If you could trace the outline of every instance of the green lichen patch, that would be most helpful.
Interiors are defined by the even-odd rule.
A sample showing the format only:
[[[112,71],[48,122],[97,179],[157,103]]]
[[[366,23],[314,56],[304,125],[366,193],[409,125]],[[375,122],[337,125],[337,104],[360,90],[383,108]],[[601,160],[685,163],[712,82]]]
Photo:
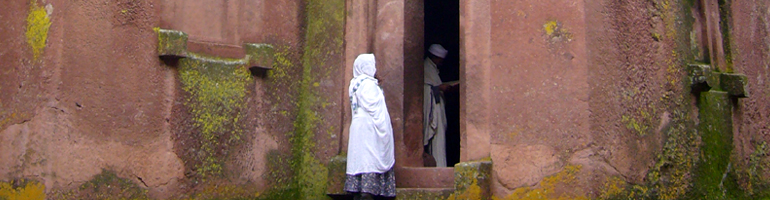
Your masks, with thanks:
[[[482,161],[465,162],[455,165],[455,190],[453,194],[446,199],[450,200],[459,199],[489,199],[491,195],[490,192],[491,185],[490,185],[492,169],[492,164],[491,160],[480,160]]]
[[[199,176],[217,175],[222,173],[223,167],[223,160],[229,149],[241,141],[242,127],[240,122],[244,117],[243,111],[246,104],[245,97],[247,93],[247,85],[251,83],[252,79],[247,69],[239,62],[215,58],[205,57],[198,55],[190,55],[192,57],[180,60],[179,73],[179,79],[181,83],[181,87],[186,93],[184,104],[191,117],[190,121],[195,130],[188,136],[196,139],[189,150],[193,152],[194,163],[193,167]]]
[[[641,186],[641,191],[648,192],[654,192],[653,194],[645,193],[637,193],[635,197],[654,197],[658,199],[677,199],[683,196],[686,191],[690,189],[691,185],[692,172],[698,160],[699,153],[700,139],[689,120],[680,112],[674,112],[672,119],[672,124],[677,124],[668,131],[662,153],[658,155],[658,160],[646,177],[649,179],[649,185]]]
[[[265,69],[272,69],[275,58],[274,59],[275,54],[275,50],[272,45],[264,44],[259,44],[247,43],[243,45],[247,58],[251,66],[258,66]]]
[[[724,57],[726,66],[724,66],[726,70],[725,72],[730,73],[734,73],[733,62],[733,55],[731,46],[733,42],[732,39],[730,30],[732,29],[731,0],[718,0],[718,6],[720,19],[719,20],[720,31],[722,38],[722,45],[724,53]]]
[[[729,96],[726,92],[710,91],[701,94],[699,102],[699,113],[700,123],[698,129],[701,134],[703,142],[701,148],[700,161],[695,171],[694,185],[693,189],[688,196],[693,197],[700,197],[710,199],[727,199],[729,195],[735,195],[740,191],[735,191],[735,182],[728,178],[731,166],[730,157],[732,150],[732,104]]]
[[[30,7],[29,13],[26,19],[27,24],[25,36],[26,36],[27,43],[32,49],[33,57],[36,61],[42,53],[46,45],[47,38],[50,26],[52,24],[49,17],[50,13],[47,12],[45,8],[38,5],[36,0],[32,0]]]
[[[41,183],[35,181],[27,180],[15,180],[10,182],[0,182],[0,200],[42,200],[46,199],[45,186]]]
[[[347,157],[343,155],[339,155],[332,158],[328,165],[328,172],[329,170],[327,185],[326,194],[331,194],[342,195],[347,193],[343,187],[345,182],[346,174],[346,167]]]
[[[743,179],[746,180],[742,188],[747,191],[748,195],[755,196],[770,197],[770,172],[770,150],[770,146],[765,141],[760,143],[756,144],[754,150],[749,157],[749,161],[747,169],[743,170],[737,170],[736,173],[739,180]]]
[[[621,115],[621,122],[628,132],[634,133],[639,136],[645,136],[653,133],[657,115],[660,116],[660,109],[657,109],[663,105],[662,99],[654,98],[654,96],[658,96],[658,94],[653,94],[654,91],[650,90],[640,89],[630,85],[623,88],[622,96],[621,100],[625,106],[624,107],[623,115]]]
[[[96,175],[88,181],[80,185],[77,189],[54,195],[54,199],[121,199],[140,200],[149,199],[147,196],[147,190],[142,188],[134,180],[119,177],[114,171],[103,169],[101,173]]]
[[[182,57],[186,56],[188,35],[185,33],[180,31],[161,29],[157,27],[153,29],[158,35],[158,55],[163,56],[177,56]]]
[[[748,84],[748,79],[746,75],[741,74],[737,74],[722,73],[720,76],[720,85],[722,90],[728,92],[729,95],[739,97],[748,97],[749,95],[748,91],[749,91],[746,87]]]
[[[641,110],[638,115],[623,115],[621,118],[621,122],[624,123],[627,129],[636,133],[641,136],[644,136],[651,132],[651,129],[649,125],[653,120],[651,115],[646,110]],[[639,120],[636,119],[639,118]]]
[[[436,200],[447,199],[452,193],[454,189],[448,188],[397,188],[397,194],[396,199],[401,200]],[[463,198],[466,199],[483,199],[481,198]]]
[[[622,195],[624,193],[627,183],[620,177],[614,176],[608,178],[603,185],[601,191],[599,198],[602,199],[607,199],[616,198]]]
[[[203,200],[225,200],[248,199],[255,199],[260,197],[260,192],[255,191],[254,187],[247,185],[238,185],[234,184],[228,180],[222,180],[218,181],[208,181],[198,188],[202,188],[188,199]]]
[[[344,1],[340,0],[327,1],[314,0],[308,1],[305,8],[307,24],[305,38],[305,45],[302,57],[302,68],[296,100],[296,117],[293,124],[293,130],[289,135],[289,142],[291,146],[291,157],[289,164],[293,176],[287,190],[293,190],[299,199],[323,199],[328,198],[325,194],[325,187],[327,182],[328,168],[317,159],[315,154],[317,150],[316,135],[321,132],[318,128],[322,121],[319,116],[320,106],[324,100],[318,97],[317,91],[312,88],[312,84],[317,82],[317,77],[330,74],[325,68],[330,55],[342,50],[342,31],[344,27],[344,15],[345,7]],[[283,62],[278,52],[275,60],[279,63]],[[273,75],[281,73],[279,69]]]

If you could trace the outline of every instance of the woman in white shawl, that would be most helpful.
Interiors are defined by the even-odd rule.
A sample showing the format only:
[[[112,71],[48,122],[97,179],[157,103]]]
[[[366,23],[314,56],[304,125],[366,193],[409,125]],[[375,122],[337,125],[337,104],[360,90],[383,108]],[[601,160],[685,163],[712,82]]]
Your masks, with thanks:
[[[347,158],[346,179],[344,189],[349,192],[354,193],[357,199],[372,199],[372,195],[388,197],[395,197],[396,193],[393,166],[395,162],[394,155],[394,143],[392,127],[383,92],[374,76],[376,71],[374,54],[360,54],[354,62],[353,78],[350,83],[349,90],[349,96],[352,109],[352,118],[350,129]]]

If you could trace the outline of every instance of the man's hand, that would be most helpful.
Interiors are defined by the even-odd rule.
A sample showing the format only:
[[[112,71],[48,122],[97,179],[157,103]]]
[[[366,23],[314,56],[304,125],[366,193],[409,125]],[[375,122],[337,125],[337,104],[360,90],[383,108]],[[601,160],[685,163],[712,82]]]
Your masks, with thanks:
[[[441,84],[440,86],[439,84],[439,89],[443,92],[445,92],[450,89],[451,89],[452,86],[448,84]]]

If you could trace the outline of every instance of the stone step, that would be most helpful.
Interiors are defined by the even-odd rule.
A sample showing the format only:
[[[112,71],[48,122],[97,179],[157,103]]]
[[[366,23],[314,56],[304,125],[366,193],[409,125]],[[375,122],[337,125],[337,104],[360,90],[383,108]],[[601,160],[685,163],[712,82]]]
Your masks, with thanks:
[[[397,194],[396,199],[399,200],[445,200],[454,192],[454,188],[397,188]]]
[[[397,188],[454,188],[454,168],[446,167],[398,167],[395,172],[397,185]]]

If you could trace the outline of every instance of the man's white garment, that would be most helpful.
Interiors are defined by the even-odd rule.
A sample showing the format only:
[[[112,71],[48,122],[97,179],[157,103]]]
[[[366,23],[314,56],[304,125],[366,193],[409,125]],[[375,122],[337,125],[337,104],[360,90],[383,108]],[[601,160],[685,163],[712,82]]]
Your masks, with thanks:
[[[351,102],[352,112],[352,117],[348,147],[346,175],[355,175],[363,173],[384,173],[391,169],[395,162],[394,155],[394,147],[393,132],[389,114],[386,105],[382,89],[378,85],[378,81],[373,77],[376,71],[374,54],[361,54],[354,62],[354,77],[351,81],[349,88],[349,97]]]
[[[446,152],[445,141],[446,143],[445,131],[447,123],[443,96],[439,96],[440,100],[440,103],[436,103],[431,87],[438,86],[442,84],[437,66],[430,58],[426,58],[424,62],[424,78],[425,82],[424,87],[424,101],[423,106],[424,110],[424,138],[423,145],[431,144],[426,148],[430,148],[432,154],[436,162],[436,167],[446,167]]]

